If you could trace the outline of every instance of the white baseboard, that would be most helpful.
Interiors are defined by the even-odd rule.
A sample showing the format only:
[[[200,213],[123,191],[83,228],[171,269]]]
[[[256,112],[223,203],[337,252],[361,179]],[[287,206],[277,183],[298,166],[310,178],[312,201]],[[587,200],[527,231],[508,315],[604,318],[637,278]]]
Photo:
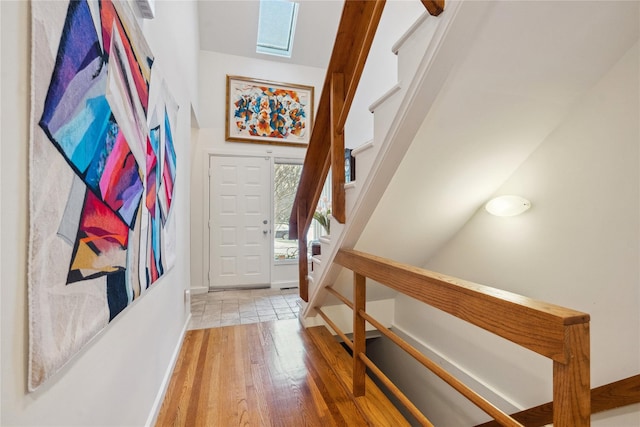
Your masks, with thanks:
[[[296,288],[298,287],[298,280],[292,281],[284,281],[274,282],[269,285],[271,289]],[[209,292],[209,288],[205,287],[192,287],[190,290],[191,295],[205,294]],[[237,286],[239,287],[219,288],[224,290],[233,289],[242,290],[244,287]],[[249,288],[244,288],[245,289]]]
[[[271,289],[295,288],[298,288],[298,282],[299,281],[296,280],[292,281],[284,281],[272,282],[271,285]]]
[[[194,287],[190,288],[191,294],[192,295],[200,294],[204,294],[208,293],[209,289],[207,287],[203,286],[201,287]]]
[[[186,334],[192,315],[189,313],[180,335],[179,339],[177,343],[166,371],[159,390],[144,427],[151,427],[155,426],[159,412],[162,406],[170,381]],[[190,290],[195,293],[193,288]]]

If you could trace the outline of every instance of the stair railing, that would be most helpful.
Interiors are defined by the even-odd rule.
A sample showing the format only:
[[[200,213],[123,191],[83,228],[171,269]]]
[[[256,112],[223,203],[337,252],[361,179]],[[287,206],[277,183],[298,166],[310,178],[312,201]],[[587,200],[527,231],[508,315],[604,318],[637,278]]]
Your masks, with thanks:
[[[517,419],[503,412],[381,324],[366,312],[366,282],[368,278],[537,353],[553,361],[553,385],[552,420],[555,427],[589,427],[591,411],[590,384],[589,314],[539,301],[505,291],[451,277],[350,249],[341,249],[335,259],[336,263],[354,272],[354,293],[353,302],[330,287],[325,289],[354,310],[352,342],[318,306],[313,308],[353,351],[353,393],[355,397],[365,394],[365,377],[367,368],[376,375],[422,425],[433,425],[365,354],[365,322],[370,323],[384,335],[503,426],[523,426]]]
[[[344,161],[344,128],[385,4],[385,0],[346,0],[344,6],[316,115],[316,118],[305,157],[302,174],[294,202],[289,222],[289,239],[298,239],[299,255],[299,280],[300,296],[304,301],[308,301],[308,268],[306,235],[313,218],[313,213],[319,200],[330,166],[333,170],[332,177],[332,216],[339,222],[343,224],[346,220]],[[445,0],[420,0],[431,15],[438,16],[444,9]]]

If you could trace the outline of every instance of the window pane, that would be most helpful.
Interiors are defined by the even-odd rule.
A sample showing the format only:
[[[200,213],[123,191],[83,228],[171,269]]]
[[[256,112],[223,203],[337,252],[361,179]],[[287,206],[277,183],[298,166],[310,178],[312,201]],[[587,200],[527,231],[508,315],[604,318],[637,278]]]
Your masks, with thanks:
[[[288,240],[289,228],[289,220],[302,170],[302,165],[289,163],[275,163],[274,168],[274,229],[273,233],[274,239],[274,256],[275,260],[292,260],[298,258],[298,244],[297,240]]]
[[[260,12],[258,28],[257,52],[291,57],[293,36],[297,11],[297,3],[285,1],[263,0],[260,3]]]

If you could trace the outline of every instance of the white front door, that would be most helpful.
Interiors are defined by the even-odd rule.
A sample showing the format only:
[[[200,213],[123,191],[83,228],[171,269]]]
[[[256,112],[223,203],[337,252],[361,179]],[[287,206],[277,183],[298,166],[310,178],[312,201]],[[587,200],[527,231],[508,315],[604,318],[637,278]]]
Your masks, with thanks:
[[[268,286],[270,282],[270,255],[271,251],[270,214],[271,187],[270,182],[270,158],[259,157],[210,156],[209,200],[210,264],[209,283],[212,288],[243,286]]]

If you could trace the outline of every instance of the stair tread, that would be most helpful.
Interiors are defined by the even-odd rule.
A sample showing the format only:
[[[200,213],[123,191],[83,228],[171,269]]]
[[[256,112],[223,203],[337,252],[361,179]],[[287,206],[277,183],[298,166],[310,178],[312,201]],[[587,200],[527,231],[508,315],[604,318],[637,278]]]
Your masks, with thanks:
[[[365,396],[355,398],[356,404],[365,417],[375,425],[380,426],[411,426],[398,410],[377,386],[369,376],[366,377],[366,391]],[[344,387],[351,393],[351,384],[353,364],[352,358],[347,352],[335,339],[325,326],[307,327],[307,331],[325,359],[329,362]]]

